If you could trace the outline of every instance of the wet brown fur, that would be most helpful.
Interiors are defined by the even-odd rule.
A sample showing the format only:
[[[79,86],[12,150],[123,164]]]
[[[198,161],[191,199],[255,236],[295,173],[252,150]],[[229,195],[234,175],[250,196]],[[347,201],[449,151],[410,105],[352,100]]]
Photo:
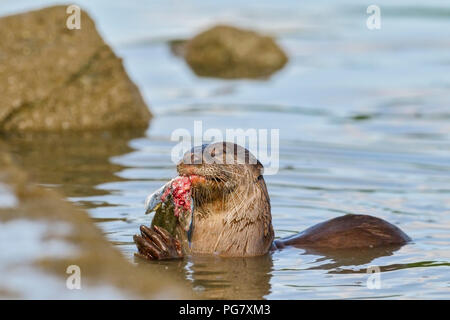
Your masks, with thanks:
[[[270,209],[270,200],[262,174],[263,166],[245,149],[236,145],[227,143],[214,144],[218,148],[214,148],[205,151],[211,153],[222,163],[206,163],[204,154],[198,155],[190,154],[192,164],[181,162],[177,167],[178,172],[181,176],[194,174],[203,176],[207,179],[205,183],[194,185],[192,194],[195,201],[194,220],[194,228],[190,252],[198,254],[217,254],[223,256],[255,256],[267,253],[271,247],[274,237]],[[194,164],[201,156],[202,164]],[[241,164],[239,160],[246,160]]]

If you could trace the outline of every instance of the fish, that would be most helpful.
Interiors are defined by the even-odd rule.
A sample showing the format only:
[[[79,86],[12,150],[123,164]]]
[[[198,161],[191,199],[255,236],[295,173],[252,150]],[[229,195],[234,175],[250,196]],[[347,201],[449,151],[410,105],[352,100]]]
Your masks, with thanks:
[[[191,241],[194,224],[194,200],[192,197],[191,192],[190,179],[185,177],[179,176],[171,180],[148,196],[145,201],[145,215],[158,210],[162,206],[168,206],[170,201],[174,208],[172,212],[177,218],[180,225],[187,234],[189,246],[191,245]],[[180,207],[180,198],[182,200],[189,199],[188,204]],[[181,203],[185,204],[185,201],[181,202]],[[180,186],[182,187],[180,192]]]
[[[166,193],[169,187],[171,191],[171,186],[174,179],[172,179],[164,185],[146,197],[145,204],[145,214],[148,214],[152,212],[158,210],[159,206],[163,204],[162,196]]]

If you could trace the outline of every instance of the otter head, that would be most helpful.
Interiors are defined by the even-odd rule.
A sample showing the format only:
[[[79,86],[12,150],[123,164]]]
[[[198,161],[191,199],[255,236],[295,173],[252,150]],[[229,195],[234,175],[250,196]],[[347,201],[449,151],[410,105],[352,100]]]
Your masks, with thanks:
[[[236,144],[228,142],[220,142],[193,148],[185,154],[177,167],[178,174],[182,176],[190,176],[192,183],[192,195],[197,206],[201,208],[207,206],[211,209],[211,204],[218,209],[227,209],[227,206],[237,206],[243,199],[253,195],[258,188],[264,188],[264,193],[266,193],[264,181],[262,177],[263,171],[263,166],[248,150]]]

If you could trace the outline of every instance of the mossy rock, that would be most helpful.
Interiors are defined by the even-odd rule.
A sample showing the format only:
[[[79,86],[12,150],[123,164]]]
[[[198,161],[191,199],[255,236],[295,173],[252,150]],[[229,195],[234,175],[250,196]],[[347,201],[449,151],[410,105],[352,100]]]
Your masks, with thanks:
[[[229,26],[217,26],[201,33],[186,43],[184,54],[186,61],[195,73],[200,76],[227,78],[261,78],[269,76],[283,67],[288,60],[287,56],[271,37],[257,34],[255,31],[244,30]]]
[[[138,89],[128,76],[121,61],[99,35],[94,22],[85,11],[81,11],[81,29],[69,30],[66,26],[66,19],[70,16],[66,12],[67,6],[56,6],[0,18],[0,131],[71,130],[104,129],[148,126],[151,115]]]

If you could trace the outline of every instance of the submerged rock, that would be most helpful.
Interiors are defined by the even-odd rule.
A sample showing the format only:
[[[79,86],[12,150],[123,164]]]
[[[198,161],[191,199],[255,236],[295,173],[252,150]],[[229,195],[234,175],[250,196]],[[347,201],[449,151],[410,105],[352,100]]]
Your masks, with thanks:
[[[151,115],[137,88],[127,75],[121,61],[99,35],[91,18],[82,10],[81,15],[81,29],[69,30],[66,26],[66,19],[70,16],[66,12],[66,6],[56,6],[36,11],[0,18],[0,130],[12,131],[19,130],[60,130],[101,129],[105,128],[147,126]]]
[[[0,271],[2,275],[0,283],[0,298],[59,299],[160,298],[167,299],[186,298],[186,292],[180,284],[174,281],[167,270],[156,264],[132,265],[122,255],[105,237],[85,211],[77,208],[63,200],[57,193],[31,183],[27,174],[15,165],[11,156],[0,142]],[[70,277],[74,272],[79,267],[82,290],[70,289],[77,285],[77,281]]]
[[[283,67],[288,60],[287,56],[271,37],[260,35],[252,31],[244,30],[229,26],[217,26],[201,33],[186,43],[183,51],[178,49],[179,52],[183,52],[185,59],[194,72],[200,76],[227,78],[255,78],[266,77],[270,75]]]

